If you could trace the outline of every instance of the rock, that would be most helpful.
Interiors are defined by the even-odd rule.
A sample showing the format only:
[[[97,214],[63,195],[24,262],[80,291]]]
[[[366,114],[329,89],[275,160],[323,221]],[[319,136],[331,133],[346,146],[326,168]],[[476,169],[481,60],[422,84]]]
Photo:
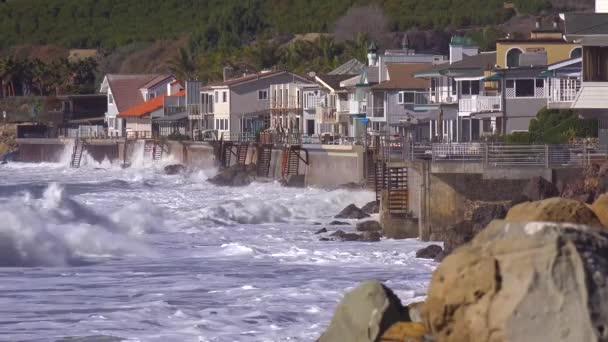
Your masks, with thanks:
[[[333,221],[328,224],[331,226],[335,226],[346,225],[350,225],[350,224],[346,222],[337,221]]]
[[[561,197],[578,201],[585,203],[592,203],[594,198],[594,194],[588,192],[585,187],[585,180],[578,180],[571,183],[566,184],[564,190],[561,195]]]
[[[445,258],[433,275],[424,309],[424,320],[430,334],[438,341],[454,342],[467,341],[606,341],[608,335],[608,234],[589,226],[547,222],[515,223],[504,221],[493,221],[489,226],[478,234],[472,241]]]
[[[448,254],[445,253],[445,251],[443,251],[436,255],[436,256],[433,260],[438,263],[440,263],[446,258]]]
[[[558,188],[552,183],[542,177],[534,177],[529,180],[524,189],[522,193],[526,198],[533,201],[537,201],[559,196]]]
[[[416,218],[407,217],[399,218],[391,217],[390,212],[383,215],[381,213],[382,231],[382,235],[387,238],[397,240],[402,239],[417,238],[419,234],[419,230],[418,221]]]
[[[591,208],[600,221],[603,226],[608,228],[608,194],[604,194],[599,197],[593,204]]]
[[[221,186],[246,186],[252,183],[255,178],[256,171],[250,167],[242,165],[235,165],[223,170],[214,177],[208,180],[211,183]]]
[[[329,235],[332,237],[340,237],[344,235],[345,234],[346,234],[345,232],[341,230],[337,230],[337,231]]]
[[[425,340],[426,330],[424,324],[420,323],[410,322],[398,322],[394,324],[384,333],[380,339],[380,342],[422,342]]]
[[[412,322],[424,323],[423,322],[423,318],[424,302],[414,302],[416,303],[411,303],[407,305],[407,307],[408,313]]]
[[[379,242],[382,236],[379,232],[375,231],[368,231],[363,233],[361,238],[360,241],[365,242]]]
[[[345,233],[337,237],[342,241],[348,242],[357,241],[362,241],[363,237],[362,235],[354,233]]]
[[[506,220],[510,222],[526,222],[537,221],[563,223],[571,223],[588,225],[593,226],[601,226],[601,223],[593,211],[585,204],[574,200],[559,198],[551,198],[542,201],[523,203],[516,206],[510,209],[507,215]]]
[[[180,174],[186,171],[186,167],[184,165],[180,164],[172,164],[174,165],[169,165],[164,168],[164,173],[167,175],[175,175]]]
[[[360,209],[364,212],[371,215],[371,214],[375,214],[379,213],[379,204],[375,201],[373,201],[368,203]]]
[[[329,231],[325,228],[323,228],[314,233],[316,235],[324,233],[326,233]]]
[[[445,233],[444,242],[444,252],[446,255],[452,253],[455,249],[464,244],[472,240],[474,236],[473,225],[471,221],[465,220],[456,223],[449,227]]]
[[[408,311],[404,308],[399,299],[393,292],[378,281],[370,281],[362,284],[346,294],[337,307],[334,315],[329,326],[319,339],[318,342],[335,342],[339,341],[360,342],[376,342],[394,323],[402,321],[410,321]]]
[[[435,259],[439,254],[443,252],[443,251],[442,247],[433,244],[421,249],[416,252],[416,258],[429,259]]]
[[[364,232],[375,232],[382,231],[382,227],[379,222],[373,220],[369,220],[367,221],[362,221],[357,223],[356,226],[357,231]]]
[[[473,233],[475,234],[483,229],[492,221],[496,219],[504,219],[508,212],[509,208],[506,204],[487,203],[477,207],[477,208],[473,210],[471,220],[473,224]]]
[[[329,238],[323,237],[318,240],[320,241],[325,241],[323,242],[329,241],[333,241]]]
[[[335,218],[340,219],[362,219],[371,216],[364,212],[355,205],[351,204],[348,206],[339,213]]]

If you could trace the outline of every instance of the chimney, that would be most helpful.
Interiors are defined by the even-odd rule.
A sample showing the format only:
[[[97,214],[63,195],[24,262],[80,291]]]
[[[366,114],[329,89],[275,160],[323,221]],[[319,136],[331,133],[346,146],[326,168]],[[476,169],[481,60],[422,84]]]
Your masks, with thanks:
[[[540,29],[541,28],[542,18],[540,17],[536,17],[536,21],[535,25],[536,29]]]
[[[231,78],[232,72],[233,72],[233,68],[229,66],[225,66],[223,69],[223,80],[226,81]]]

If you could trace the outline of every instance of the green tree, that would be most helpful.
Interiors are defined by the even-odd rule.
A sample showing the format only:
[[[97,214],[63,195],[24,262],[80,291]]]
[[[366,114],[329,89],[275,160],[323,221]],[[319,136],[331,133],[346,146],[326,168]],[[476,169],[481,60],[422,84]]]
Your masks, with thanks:
[[[196,67],[195,58],[184,48],[180,48],[178,55],[168,63],[170,69],[175,75],[177,79],[183,82],[189,80],[193,79],[196,73]]]

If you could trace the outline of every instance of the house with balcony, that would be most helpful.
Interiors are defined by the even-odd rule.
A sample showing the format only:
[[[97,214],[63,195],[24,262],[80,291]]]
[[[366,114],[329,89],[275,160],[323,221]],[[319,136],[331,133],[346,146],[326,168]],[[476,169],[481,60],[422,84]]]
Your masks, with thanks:
[[[316,106],[315,113],[315,124],[314,133],[318,135],[348,135],[350,107],[350,103],[348,100],[349,93],[347,89],[341,85],[343,81],[359,77],[358,75],[346,74],[331,74],[325,74],[315,75],[315,81],[319,88],[317,93],[307,93],[305,98],[308,104]],[[311,125],[310,120],[306,125]]]
[[[546,86],[545,86],[547,101],[547,108],[552,109],[570,109],[581,87],[582,58],[578,57],[552,64],[547,66],[547,70],[543,74],[546,78]]]
[[[261,130],[271,128],[271,85],[295,83],[311,84],[312,82],[306,78],[287,71],[265,71],[260,73],[235,78],[209,84],[201,89],[200,113],[203,124],[202,128],[216,130],[219,138],[230,139],[231,135],[242,133],[254,134]],[[289,87],[284,87],[280,90],[287,90],[286,99],[293,95],[289,93]]]
[[[314,83],[306,83],[294,82],[296,83],[274,84],[270,85],[270,127],[278,132],[304,133],[308,135],[311,127],[314,135],[314,122],[319,94],[319,86]],[[313,120],[312,126],[309,122]]]
[[[426,141],[430,140],[429,131],[429,113],[425,111],[415,111],[415,95],[424,92],[430,87],[430,80],[414,77],[416,72],[427,69],[433,64],[429,63],[392,63],[386,65],[387,79],[371,87],[370,103],[373,105],[367,107],[367,118],[373,123],[379,121],[389,134],[400,134],[408,137],[413,141]]]
[[[566,13],[563,17],[565,24],[566,38],[582,46],[582,77],[579,91],[575,97],[571,107],[585,118],[599,120],[599,129],[598,134],[601,144],[608,144],[608,0],[596,0],[596,13]]]
[[[165,95],[171,86],[175,87],[176,78],[172,75],[160,74],[108,74],[104,78],[100,87],[100,93],[106,95],[107,99],[107,111],[105,114],[105,118],[108,128],[108,135],[115,137],[124,137],[126,134],[126,126],[123,118],[118,118],[118,114],[159,96]]]

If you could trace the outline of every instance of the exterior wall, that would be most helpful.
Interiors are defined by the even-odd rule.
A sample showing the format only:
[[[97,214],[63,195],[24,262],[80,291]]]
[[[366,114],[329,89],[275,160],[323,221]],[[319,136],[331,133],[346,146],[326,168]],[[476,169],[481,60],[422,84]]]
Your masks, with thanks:
[[[507,120],[507,133],[510,133],[514,131],[527,131],[529,127],[529,123],[531,119],[535,118],[539,110],[546,106],[547,104],[546,98],[507,98],[505,102],[506,106]],[[496,115],[500,117],[500,114]]]
[[[168,85],[176,79],[172,77],[156,85],[155,86],[145,90],[145,93],[142,93],[142,96],[148,100],[150,100],[145,96],[149,93],[154,92],[156,97],[166,94],[168,89]]]
[[[134,132],[151,132],[152,130],[151,123],[151,119],[149,118],[127,118],[126,120],[125,118],[127,132],[133,131]]]
[[[570,59],[570,54],[572,50],[581,46],[576,44],[560,43],[547,43],[530,41],[530,42],[511,42],[498,41],[496,45],[497,59],[496,63],[497,63],[501,69],[506,67],[506,56],[508,51],[513,48],[518,48],[525,53],[529,49],[544,49],[547,54],[547,63],[550,64],[556,63],[565,60]]]
[[[231,91],[227,88],[221,88],[219,89],[215,89],[213,93],[214,99],[214,119],[230,119],[231,99]],[[222,134],[229,135],[229,129],[219,130],[219,127],[216,126],[214,121],[214,129],[218,130],[218,136]],[[226,92],[226,96],[227,98],[226,102],[223,102],[223,93]],[[229,120],[229,128],[232,127],[230,120]]]

